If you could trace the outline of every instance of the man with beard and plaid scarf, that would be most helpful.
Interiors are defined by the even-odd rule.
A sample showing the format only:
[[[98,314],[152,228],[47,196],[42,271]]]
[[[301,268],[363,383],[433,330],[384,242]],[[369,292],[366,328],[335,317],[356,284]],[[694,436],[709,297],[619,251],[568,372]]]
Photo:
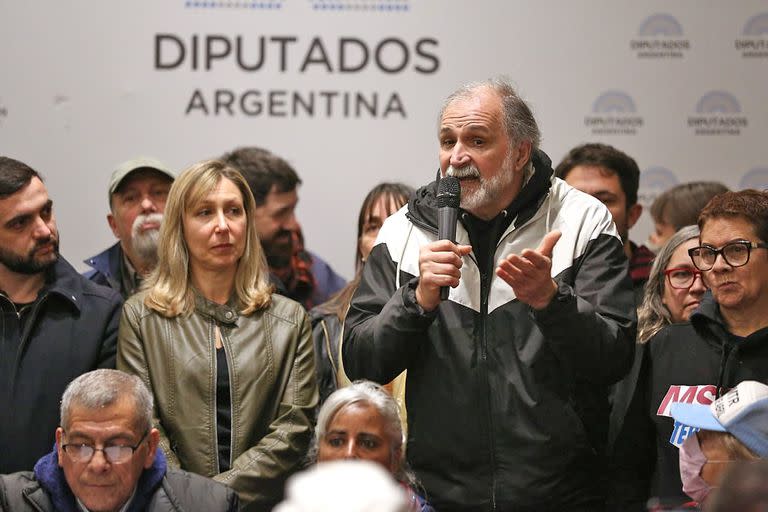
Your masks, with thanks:
[[[119,293],[94,283],[81,276],[59,253],[59,237],[51,199],[38,173],[27,165],[0,155],[0,409],[3,413],[0,429],[0,474],[32,469],[37,459],[50,451],[53,441],[51,434],[58,425],[58,400],[68,383],[81,374],[102,367],[115,368],[117,333],[122,302]]]
[[[256,228],[267,259],[271,280],[279,293],[301,303],[307,310],[326,301],[336,292],[345,286],[346,281],[318,256],[304,248],[303,234],[295,216],[295,209],[298,202],[297,188],[301,181],[296,172],[285,160],[264,149],[253,147],[241,147],[225,155],[221,158],[239,170],[248,182],[256,202]]]
[[[93,269],[85,273],[86,277],[99,284],[110,287],[120,292],[123,298],[127,298],[139,289],[142,281],[156,265],[160,225],[162,221],[167,195],[176,175],[161,162],[150,158],[137,158],[123,163],[115,169],[111,176],[109,188],[110,213],[106,216],[110,227],[119,242],[95,256],[83,261]]]

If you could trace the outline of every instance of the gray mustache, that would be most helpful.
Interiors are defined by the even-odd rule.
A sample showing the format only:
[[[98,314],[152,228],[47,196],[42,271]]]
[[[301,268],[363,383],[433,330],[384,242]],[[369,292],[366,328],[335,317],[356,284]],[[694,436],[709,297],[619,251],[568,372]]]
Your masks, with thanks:
[[[456,168],[452,166],[449,166],[446,171],[446,176],[450,176],[454,177],[458,179],[469,178],[480,178],[480,174],[477,168],[472,164],[468,164],[462,167]]]

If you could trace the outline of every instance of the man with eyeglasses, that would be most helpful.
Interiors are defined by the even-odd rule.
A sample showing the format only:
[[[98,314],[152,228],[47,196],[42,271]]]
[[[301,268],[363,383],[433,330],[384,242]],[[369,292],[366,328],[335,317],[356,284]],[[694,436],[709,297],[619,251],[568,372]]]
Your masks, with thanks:
[[[701,231],[697,246],[689,249],[688,254],[709,291],[705,293],[697,310],[692,313],[688,322],[669,325],[651,338],[646,347],[645,368],[635,398],[642,413],[641,419],[626,420],[637,428],[634,438],[637,457],[649,457],[648,473],[637,477],[637,488],[646,488],[650,484],[651,494],[673,504],[691,501],[682,490],[678,460],[679,447],[696,429],[673,419],[671,413],[672,403],[687,403],[707,405],[742,381],[751,380],[768,383],[768,249],[768,191],[744,190],[739,192],[727,192],[714,197],[701,212],[698,222]],[[668,277],[672,285],[683,286],[696,278],[694,272],[688,275],[671,273]]]
[[[0,477],[0,511],[71,512],[100,512],[237,511],[237,495],[224,485],[194,474],[167,469],[165,455],[158,449],[159,433],[152,425],[153,397],[139,378],[116,370],[102,369],[81,375],[66,388],[61,403],[61,425],[55,432],[56,444],[52,452],[40,459],[32,472],[22,472]]]

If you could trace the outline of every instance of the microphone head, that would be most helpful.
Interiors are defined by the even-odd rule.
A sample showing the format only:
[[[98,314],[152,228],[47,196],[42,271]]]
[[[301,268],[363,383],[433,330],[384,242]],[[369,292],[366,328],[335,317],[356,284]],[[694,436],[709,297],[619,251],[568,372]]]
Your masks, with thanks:
[[[448,207],[451,208],[459,208],[460,202],[461,187],[459,179],[452,176],[447,176],[440,179],[438,183],[437,202],[438,208]]]

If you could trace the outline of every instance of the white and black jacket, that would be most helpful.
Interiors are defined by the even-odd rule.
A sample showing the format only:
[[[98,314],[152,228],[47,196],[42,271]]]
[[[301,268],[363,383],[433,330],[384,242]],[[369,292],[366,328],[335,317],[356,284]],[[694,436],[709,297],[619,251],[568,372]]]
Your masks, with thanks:
[[[600,202],[553,177],[548,156],[538,151],[533,155],[534,171],[516,199],[487,229],[499,228],[500,235],[486,237],[489,247],[464,257],[460,284],[434,312],[427,313],[415,302],[419,247],[437,239],[435,182],[419,189],[408,205],[387,220],[368,259],[346,321],[343,355],[347,376],[387,382],[407,368],[408,458],[437,510],[591,510],[604,499],[598,479],[607,429],[607,388],[627,373],[632,361],[635,323],[635,306],[624,251],[608,210]],[[558,293],[546,309],[537,312],[516,299],[513,289],[493,273],[496,266],[505,256],[538,246],[545,234],[556,228],[564,233],[554,248],[552,274],[558,284]],[[463,211],[457,232],[457,243],[466,244],[484,238],[475,231],[480,222]],[[478,263],[477,255],[485,253],[489,261]]]

